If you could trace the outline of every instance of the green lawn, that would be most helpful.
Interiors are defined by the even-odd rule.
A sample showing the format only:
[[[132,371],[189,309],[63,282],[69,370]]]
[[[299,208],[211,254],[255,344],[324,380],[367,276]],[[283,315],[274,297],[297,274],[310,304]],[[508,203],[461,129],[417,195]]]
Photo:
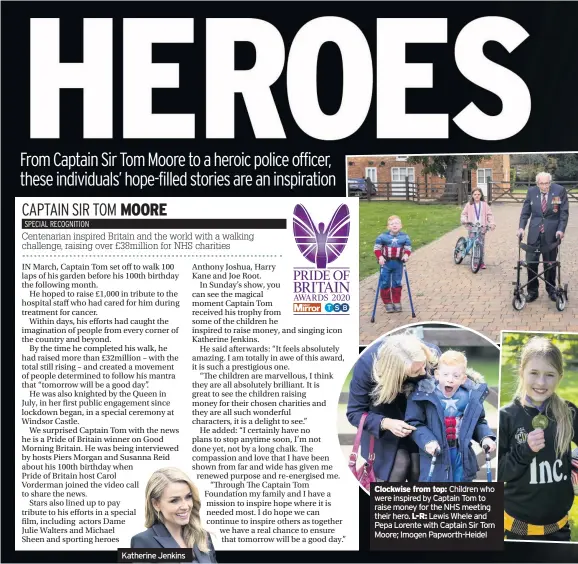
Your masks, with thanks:
[[[360,227],[359,251],[360,261],[360,280],[378,272],[378,266],[373,250],[373,246],[378,235],[387,229],[387,218],[392,215],[397,215],[401,218],[403,226],[402,230],[408,234],[411,240],[413,250],[420,248],[460,225],[461,208],[451,205],[420,205],[410,202],[360,201],[359,205]]]
[[[516,385],[515,362],[515,356],[516,348],[510,347],[509,351],[504,350],[505,355],[510,361],[502,365],[502,378],[500,400],[502,406],[510,402],[512,398]],[[576,405],[578,404],[578,372],[566,371],[563,379],[558,387],[559,395],[563,398],[570,401]],[[571,530],[571,540],[578,543],[578,502],[575,497],[574,504],[570,512]]]

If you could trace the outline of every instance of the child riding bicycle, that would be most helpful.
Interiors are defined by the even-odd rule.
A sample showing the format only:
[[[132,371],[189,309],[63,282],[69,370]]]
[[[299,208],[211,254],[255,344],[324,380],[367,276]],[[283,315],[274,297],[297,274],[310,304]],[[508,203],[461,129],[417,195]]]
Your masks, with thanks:
[[[474,229],[479,223],[479,237],[485,248],[485,234],[488,229],[494,230],[496,226],[494,221],[494,217],[491,208],[484,199],[481,189],[475,188],[472,192],[471,200],[467,203],[462,212],[461,217],[461,224],[467,227],[469,233],[469,237],[472,238],[476,235]],[[480,268],[485,269],[486,265],[482,262]]]

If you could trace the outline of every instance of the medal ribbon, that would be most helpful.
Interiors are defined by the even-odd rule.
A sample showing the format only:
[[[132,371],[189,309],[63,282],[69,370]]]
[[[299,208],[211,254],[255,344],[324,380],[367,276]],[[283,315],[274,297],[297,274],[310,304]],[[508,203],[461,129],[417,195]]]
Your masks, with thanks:
[[[477,221],[479,222],[480,218],[482,203],[480,202],[477,206],[474,202],[474,209],[476,216]]]
[[[548,426],[548,418],[543,413],[546,407],[546,402],[543,402],[541,406],[536,406],[528,395],[525,395],[525,401],[531,406],[538,410],[539,414],[535,416],[532,420],[532,427],[535,429],[546,429]]]
[[[543,402],[541,406],[536,406],[528,395],[526,395],[525,398],[525,402],[539,411],[540,415],[542,415],[545,410],[546,406],[546,401]]]

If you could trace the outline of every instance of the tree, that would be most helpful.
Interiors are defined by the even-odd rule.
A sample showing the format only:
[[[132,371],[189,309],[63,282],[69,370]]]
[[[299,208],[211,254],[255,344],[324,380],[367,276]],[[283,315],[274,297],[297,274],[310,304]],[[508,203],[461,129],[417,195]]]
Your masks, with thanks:
[[[449,185],[446,191],[456,193],[458,187],[462,182],[463,168],[475,170],[481,161],[491,157],[487,155],[448,155],[444,156],[415,156],[408,159],[408,164],[421,164],[424,168],[424,173],[444,177]]]
[[[555,176],[556,180],[563,181],[574,181],[578,179],[578,155],[574,154],[559,154],[557,155],[551,155],[551,157],[556,159],[556,165],[553,173]]]
[[[537,173],[542,172],[549,172],[553,174],[556,168],[556,155],[538,154],[527,154],[523,155],[511,155],[511,164],[516,166],[517,174],[517,180],[529,181],[533,181]]]
[[[548,155],[544,154],[521,154],[519,155],[512,155],[511,160],[512,164],[526,165],[530,165],[545,168],[548,164],[549,160]]]

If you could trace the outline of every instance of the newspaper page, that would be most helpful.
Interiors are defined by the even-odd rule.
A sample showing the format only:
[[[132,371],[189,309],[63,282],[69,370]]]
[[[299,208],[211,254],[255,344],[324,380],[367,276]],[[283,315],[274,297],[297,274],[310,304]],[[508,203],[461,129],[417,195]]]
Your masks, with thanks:
[[[576,278],[578,171],[575,100],[576,4],[568,3],[479,3],[423,2],[144,2],[2,2],[2,282],[3,562],[312,562],[423,561],[577,562],[578,549],[578,310],[571,296]]]

